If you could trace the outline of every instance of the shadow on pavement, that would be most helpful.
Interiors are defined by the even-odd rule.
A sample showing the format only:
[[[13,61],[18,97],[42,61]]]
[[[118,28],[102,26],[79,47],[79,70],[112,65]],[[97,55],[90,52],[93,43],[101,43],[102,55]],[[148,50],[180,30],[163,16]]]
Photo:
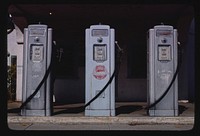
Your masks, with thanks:
[[[74,107],[63,109],[60,111],[54,111],[53,115],[63,114],[67,113],[65,114],[70,113],[79,113],[84,112],[84,107],[82,106],[80,107]]]
[[[142,106],[134,105],[128,105],[126,106],[120,106],[116,108],[116,115],[123,114],[128,114],[142,109]],[[80,113],[85,111],[83,110],[85,110],[83,106],[79,107],[71,107],[63,109],[61,109],[60,111],[56,111],[52,114],[54,115],[71,113]]]
[[[181,114],[188,109],[187,107],[180,105],[178,106],[179,114]]]
[[[116,115],[123,114],[129,114],[129,113],[137,111],[142,109],[142,106],[134,105],[126,105],[124,106],[120,106],[116,108]]]

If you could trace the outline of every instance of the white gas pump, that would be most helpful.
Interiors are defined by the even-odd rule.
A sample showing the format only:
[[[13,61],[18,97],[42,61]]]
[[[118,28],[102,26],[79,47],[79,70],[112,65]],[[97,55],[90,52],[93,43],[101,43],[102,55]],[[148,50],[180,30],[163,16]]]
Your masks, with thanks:
[[[147,41],[147,100],[149,107],[148,112],[149,116],[178,116],[178,82],[177,78],[178,60],[177,36],[177,30],[172,27],[173,26],[165,25],[158,25],[153,28],[154,29],[149,29],[147,36],[148,36]]]
[[[85,112],[85,116],[115,116],[115,80],[113,79],[111,83],[108,85],[107,82],[111,81],[110,78],[114,78],[113,76],[114,71],[115,67],[115,48],[114,44],[115,39],[114,34],[114,29],[111,29],[110,26],[106,25],[91,25],[89,29],[86,29],[85,50],[86,58],[85,56],[86,61],[85,78],[85,102],[87,103],[97,95],[103,88],[106,84],[107,84],[108,86],[102,94],[87,106],[86,105]]]
[[[23,104],[21,112],[21,115],[28,116],[50,116],[52,113],[52,94],[50,86],[50,73],[46,78],[46,80],[44,80],[45,75],[48,68],[50,66],[52,50],[52,29],[47,27],[47,25],[37,24],[35,25],[29,25],[27,29],[26,27],[24,30],[24,51],[23,72],[23,79],[22,100]],[[31,100],[30,96],[32,96]],[[42,84],[40,83],[43,82]],[[37,87],[40,86],[39,88]]]

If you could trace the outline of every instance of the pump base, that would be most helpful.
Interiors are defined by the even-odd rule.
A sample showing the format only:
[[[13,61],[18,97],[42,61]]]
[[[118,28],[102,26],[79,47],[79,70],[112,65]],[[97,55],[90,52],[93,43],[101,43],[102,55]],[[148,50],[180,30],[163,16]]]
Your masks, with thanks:
[[[51,116],[52,115],[52,111],[50,110],[30,110],[25,109],[21,110],[21,116]]]
[[[171,116],[178,116],[178,110],[177,109],[175,110],[149,110],[148,112],[149,116],[166,116],[164,117],[168,116],[170,117]]]
[[[115,110],[114,109],[112,110],[87,110],[86,108],[85,112],[85,116],[115,116]]]

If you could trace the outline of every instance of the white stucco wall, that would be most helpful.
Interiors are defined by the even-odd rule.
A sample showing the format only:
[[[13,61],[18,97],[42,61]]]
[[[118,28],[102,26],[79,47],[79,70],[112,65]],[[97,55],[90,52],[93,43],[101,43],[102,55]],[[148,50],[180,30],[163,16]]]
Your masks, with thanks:
[[[22,99],[22,77],[23,71],[22,73],[23,65],[23,34],[19,28],[19,27],[15,25],[14,24],[15,28],[11,33],[7,35],[7,49],[10,54],[10,56],[8,58],[8,65],[11,65],[11,56],[17,56],[17,69],[16,73],[17,78],[16,83],[16,101],[21,101]]]

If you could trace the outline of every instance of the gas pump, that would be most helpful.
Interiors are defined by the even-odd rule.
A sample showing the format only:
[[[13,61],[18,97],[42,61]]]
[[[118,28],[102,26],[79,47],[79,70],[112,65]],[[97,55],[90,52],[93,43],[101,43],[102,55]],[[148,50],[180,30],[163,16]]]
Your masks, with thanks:
[[[85,109],[85,116],[115,116],[115,82],[114,78],[115,62],[115,48],[114,43],[115,45],[114,39],[115,41],[114,29],[111,29],[109,25],[91,25],[90,28],[86,29],[85,50],[86,58],[85,56],[86,61],[85,82],[85,102],[87,103]],[[95,100],[94,101],[90,103],[91,99]],[[99,94],[98,98],[96,96]],[[92,99],[96,97],[96,99]]]
[[[147,90],[147,94],[148,112],[149,116],[178,116],[178,80],[177,76],[178,66],[178,59],[177,36],[177,30],[172,27],[174,26],[164,25],[158,25],[153,28],[154,29],[149,29],[147,36]]]
[[[23,75],[22,100],[23,104],[21,111],[21,115],[26,116],[50,116],[52,113],[52,99],[53,97],[50,82],[50,74],[47,74],[49,70],[51,60],[52,48],[52,29],[47,27],[47,25],[37,24],[34,25],[29,25],[27,29],[26,27],[24,30],[24,48]]]

